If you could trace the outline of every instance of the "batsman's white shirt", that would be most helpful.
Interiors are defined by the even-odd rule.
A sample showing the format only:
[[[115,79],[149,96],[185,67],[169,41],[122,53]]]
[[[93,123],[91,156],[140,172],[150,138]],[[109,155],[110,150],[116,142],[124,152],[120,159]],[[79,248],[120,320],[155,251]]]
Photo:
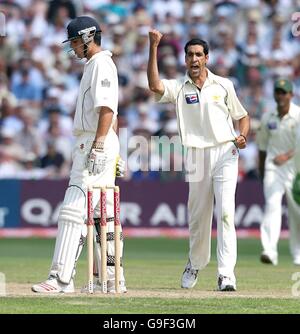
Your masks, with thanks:
[[[163,96],[156,96],[157,101],[160,103],[170,102],[176,104],[177,121],[179,133],[184,146],[202,148],[215,146],[225,142],[232,141],[237,137],[233,127],[232,119],[239,120],[248,114],[241,104],[236,95],[232,82],[228,79],[215,75],[207,69],[208,76],[201,90],[194,84],[190,77],[186,74],[184,78],[175,80],[162,80],[165,90]]]
[[[299,259],[300,257],[300,210],[297,204],[293,200],[291,192],[292,184],[296,171],[296,167],[295,160],[292,158],[282,165],[278,166],[274,164],[274,158],[291,150],[296,150],[297,141],[296,141],[298,129],[300,124],[300,108],[291,102],[289,112],[285,116],[280,119],[276,110],[266,113],[262,118],[260,128],[257,133],[257,141],[259,150],[266,152],[264,184],[265,208],[265,213],[261,225],[261,239],[264,253],[272,258],[276,263],[278,256],[277,245],[280,235],[282,218],[282,198],[285,193],[287,200],[290,232],[290,246],[293,257]]]
[[[113,129],[114,120],[117,116],[118,100],[118,79],[116,67],[111,57],[112,53],[106,50],[94,54],[85,64],[83,75],[81,79],[73,127],[74,135],[77,137],[72,157],[73,163],[70,178],[70,184],[74,184],[85,190],[89,184],[108,185],[114,184],[116,159],[119,153],[119,143],[117,135]],[[105,171],[101,174],[93,176],[89,175],[85,165],[89,153],[94,139],[98,124],[100,107],[108,107],[113,111],[114,115],[111,127],[105,139],[104,146],[104,150],[107,154],[107,162]]]
[[[89,59],[85,65],[83,75],[80,84],[74,120],[74,136],[78,135],[84,132],[91,132],[95,133],[97,129],[99,114],[99,108],[103,106],[109,107],[114,112],[114,121],[117,115],[118,101],[118,79],[116,67],[111,58],[112,53],[108,50],[97,53]]]
[[[232,82],[225,78],[220,77],[207,70],[207,77],[201,90],[193,83],[190,77],[186,74],[184,78],[177,80],[162,80],[165,90],[162,96],[156,96],[157,101],[161,103],[174,103],[176,107],[178,129],[183,145],[187,147],[188,155],[202,157],[199,161],[196,171],[197,177],[189,178],[189,198],[188,202],[189,214],[190,245],[189,258],[194,269],[203,269],[210,261],[211,227],[213,214],[214,196],[216,200],[216,207],[218,246],[217,256],[218,260],[218,274],[230,277],[235,281],[234,270],[237,255],[236,246],[236,235],[234,223],[235,201],[235,193],[238,170],[238,151],[233,142],[236,136],[233,126],[233,119],[238,120],[245,117],[247,113],[237,98]],[[193,170],[189,165],[187,170]]]
[[[118,78],[117,69],[111,57],[112,53],[109,51],[102,51],[95,54],[86,62],[80,84],[73,129],[76,140],[72,155],[73,161],[70,177],[70,183],[86,191],[89,184],[106,186],[104,185],[113,185],[115,181],[115,169],[117,158],[119,154],[119,142],[118,137],[113,128],[114,119],[116,119],[118,112]],[[104,146],[104,150],[107,155],[106,167],[103,173],[95,175],[89,175],[86,166],[87,157],[89,153],[94,140],[98,124],[100,107],[109,107],[114,113],[112,124],[105,139]],[[113,216],[113,205],[109,200],[108,207],[109,214]],[[98,197],[94,195],[94,203],[98,203]],[[96,210],[98,213],[98,205]]]
[[[76,138],[75,146],[72,153],[73,164],[70,175],[70,184],[75,185],[85,192],[89,185],[113,185],[115,181],[115,169],[117,158],[119,154],[119,142],[118,137],[113,128],[113,123],[105,139],[104,146],[104,150],[107,154],[106,167],[103,173],[95,175],[89,175],[86,165],[87,158],[91,148],[94,139],[98,124],[100,107],[107,106],[114,112],[114,120],[117,116],[118,100],[118,81],[117,70],[115,65],[111,58],[112,54],[110,51],[101,51],[92,56],[85,64],[83,75],[80,84],[79,92],[74,120],[74,134]],[[113,204],[109,201],[107,210],[109,215],[113,216]],[[98,203],[98,195],[94,195],[94,203]],[[95,212],[98,213],[98,205]]]

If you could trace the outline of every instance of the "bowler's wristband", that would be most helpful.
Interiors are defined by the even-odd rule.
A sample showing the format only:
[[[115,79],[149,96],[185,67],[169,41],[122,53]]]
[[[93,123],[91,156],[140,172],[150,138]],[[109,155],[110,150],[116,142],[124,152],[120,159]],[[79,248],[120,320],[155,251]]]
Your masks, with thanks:
[[[242,134],[239,135],[242,136],[245,140],[247,143],[247,139],[246,136],[245,136]]]

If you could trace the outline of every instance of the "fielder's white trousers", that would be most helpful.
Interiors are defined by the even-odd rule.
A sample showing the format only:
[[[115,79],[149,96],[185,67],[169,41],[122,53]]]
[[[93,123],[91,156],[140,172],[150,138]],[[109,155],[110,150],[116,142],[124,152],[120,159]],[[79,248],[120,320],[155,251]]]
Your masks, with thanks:
[[[260,227],[261,235],[261,240],[263,249],[263,253],[268,255],[273,260],[277,263],[278,255],[277,245],[280,237],[282,218],[282,199],[285,193],[288,207],[288,212],[290,251],[294,260],[300,260],[300,208],[295,202],[292,197],[291,189],[295,173],[289,170],[284,165],[275,169],[265,171],[264,182],[265,210],[264,216]]]
[[[188,205],[190,217],[189,223],[190,241],[190,247],[189,256],[191,263],[193,269],[202,269],[210,262],[211,248],[211,233],[214,202],[215,197],[217,224],[217,251],[218,273],[222,275],[227,276],[235,280],[234,270],[237,257],[237,244],[236,233],[234,224],[235,206],[235,194],[238,171],[238,151],[233,142],[228,142],[217,146],[203,149],[193,148],[188,149],[203,157],[201,162],[202,166],[196,170],[200,177],[200,180],[189,182],[189,196]]]

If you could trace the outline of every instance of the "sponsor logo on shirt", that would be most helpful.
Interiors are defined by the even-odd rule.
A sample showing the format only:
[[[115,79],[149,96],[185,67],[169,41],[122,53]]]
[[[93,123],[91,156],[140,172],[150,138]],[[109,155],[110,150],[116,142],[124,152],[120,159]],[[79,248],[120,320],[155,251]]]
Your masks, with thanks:
[[[267,125],[269,130],[273,130],[277,129],[277,122],[273,121],[274,122],[269,122]]]
[[[104,87],[110,87],[110,81],[107,79],[103,79],[105,80],[101,80],[101,86]]]
[[[199,99],[197,94],[195,93],[191,93],[189,94],[185,94],[186,103],[188,104],[192,104],[199,103]]]
[[[213,97],[212,95],[212,100],[215,102],[220,102],[221,98],[222,97],[218,95],[214,95]]]

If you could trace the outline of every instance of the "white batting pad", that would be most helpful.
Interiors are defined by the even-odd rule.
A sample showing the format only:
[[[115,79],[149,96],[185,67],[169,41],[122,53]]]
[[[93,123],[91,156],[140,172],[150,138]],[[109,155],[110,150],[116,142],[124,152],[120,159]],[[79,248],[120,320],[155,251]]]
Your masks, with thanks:
[[[84,219],[86,215],[86,195],[84,190],[78,186],[76,185],[70,185],[67,190],[65,194],[64,203],[63,201],[63,206],[71,206],[81,211],[81,212]]]
[[[75,272],[75,265],[83,247],[84,241],[86,234],[86,230],[84,222],[86,208],[85,201],[85,194],[79,187],[71,186],[66,192],[64,202],[59,214],[58,223],[58,231],[52,265],[50,271],[50,275],[56,276],[62,283],[69,283]]]
[[[80,210],[70,206],[64,206],[61,210],[58,223],[58,234],[56,240],[54,255],[51,269],[50,274],[58,277],[61,282],[65,283],[69,283],[71,279],[77,255],[84,222]]]

